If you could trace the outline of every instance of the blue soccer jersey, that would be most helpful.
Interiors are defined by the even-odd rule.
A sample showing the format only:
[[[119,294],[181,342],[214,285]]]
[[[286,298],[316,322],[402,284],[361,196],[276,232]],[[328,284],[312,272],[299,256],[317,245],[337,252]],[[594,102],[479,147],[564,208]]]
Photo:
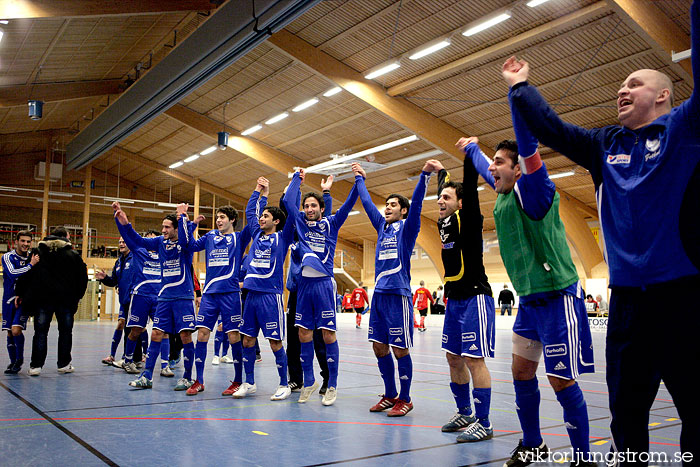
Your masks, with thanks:
[[[431,174],[427,172],[422,172],[413,194],[407,217],[387,225],[384,217],[375,206],[365,186],[364,179],[361,175],[356,175],[356,184],[360,198],[370,220],[378,235],[375,257],[375,292],[382,292],[411,296],[410,281],[410,260],[420,228],[420,219],[423,201],[427,188],[427,184]]]
[[[157,296],[160,289],[161,276],[159,259],[157,251],[149,251],[143,248],[132,250],[132,271],[131,293],[136,295],[153,296]]]
[[[100,281],[105,285],[111,287],[117,287],[118,291],[119,303],[123,305],[130,302],[130,298],[134,268],[132,252],[127,255],[122,255],[116,260],[111,272],[112,273]]]
[[[29,256],[22,256],[17,253],[16,250],[12,250],[2,255],[3,277],[3,303],[6,303],[14,298],[15,294],[14,291],[17,278],[29,271],[32,267]]]

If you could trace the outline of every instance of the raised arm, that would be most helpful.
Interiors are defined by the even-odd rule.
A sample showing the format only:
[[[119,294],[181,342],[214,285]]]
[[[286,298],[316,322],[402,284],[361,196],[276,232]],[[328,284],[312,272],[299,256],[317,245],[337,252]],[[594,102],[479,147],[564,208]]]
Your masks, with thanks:
[[[322,179],[321,184],[322,194],[325,208],[324,209],[323,217],[329,217],[332,213],[332,197],[330,193],[331,188],[333,183],[334,177],[333,175],[329,175],[326,179]]]
[[[282,200],[283,204],[288,216],[288,219],[293,221],[299,212],[300,200],[300,192],[299,192],[302,181],[301,175],[301,171],[294,174],[290,183]]]
[[[412,196],[405,224],[406,233],[409,237],[413,237],[417,236],[420,229],[421,214],[423,201],[426,194],[428,183],[431,175],[436,169],[435,160],[430,160],[425,163],[423,167]]]
[[[257,184],[247,204],[245,212],[246,216],[246,223],[252,236],[255,236],[260,230],[259,224],[258,220],[267,204],[267,196],[269,192],[269,181],[263,177],[258,177]]]
[[[694,87],[691,96],[683,105],[687,106],[687,110],[695,122],[696,130],[700,124],[700,2],[696,0],[691,5],[690,11],[691,23],[691,60],[693,75]]]
[[[359,163],[352,163],[352,169],[355,175],[355,181],[361,202],[367,215],[376,231],[378,231],[382,228],[385,222],[384,218],[376,206],[375,206],[367,189],[364,181],[366,177],[366,173]]]
[[[477,137],[469,137],[467,138],[460,138],[456,145],[461,151],[465,153],[464,168],[464,176],[463,183],[470,182],[474,177],[474,186],[478,181],[478,175],[481,175],[484,180],[494,189],[494,180],[489,168],[492,162],[481,150],[479,146]],[[473,187],[464,185],[465,192]]]
[[[347,218],[349,213],[354,206],[358,198],[357,184],[355,183],[352,187],[350,192],[346,200],[336,212],[331,218],[337,229],[341,227]]]

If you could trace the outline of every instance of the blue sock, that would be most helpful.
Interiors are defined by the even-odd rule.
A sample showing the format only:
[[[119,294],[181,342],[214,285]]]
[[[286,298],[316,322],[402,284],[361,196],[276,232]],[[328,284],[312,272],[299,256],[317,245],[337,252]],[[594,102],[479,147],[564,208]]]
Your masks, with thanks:
[[[220,351],[223,339],[225,338],[223,331],[218,331],[218,329],[215,333],[214,346],[214,352],[215,356],[220,356]]]
[[[395,374],[393,358],[390,350],[388,354],[382,357],[377,357],[378,366],[380,371],[380,374],[384,382],[385,388],[384,397],[390,398],[394,398],[398,397],[398,393],[395,382]]]
[[[110,356],[114,357],[116,354],[117,348],[121,340],[123,332],[123,330],[116,329],[114,332],[110,350]]]
[[[162,341],[160,354],[161,362],[161,369],[165,368],[169,365],[170,343],[170,338],[164,337]]]
[[[246,376],[246,383],[251,384],[255,384],[254,372],[255,360],[256,360],[255,347],[243,347],[243,364]]]
[[[542,439],[540,431],[539,409],[540,403],[540,393],[536,376],[534,379],[524,381],[514,380],[515,398],[516,408],[523,434],[523,445],[526,447],[539,447],[542,443]]]
[[[281,347],[280,349],[274,352],[275,359],[278,372],[280,379],[280,386],[288,386],[287,365],[287,356],[284,347]]]
[[[202,342],[198,341],[195,348],[195,363],[197,375],[197,381],[204,385],[204,371],[207,353],[208,342]]]
[[[491,388],[477,388],[475,387],[472,392],[474,403],[474,408],[475,416],[483,427],[487,428],[491,426],[489,418],[489,414],[491,398]]]
[[[159,356],[161,346],[161,342],[157,342],[152,340],[147,353],[147,357],[145,370],[143,371],[142,375],[149,379],[153,379],[153,371],[157,360]],[[135,345],[137,341],[133,341]]]
[[[230,344],[227,338],[226,339],[225,335],[222,344],[222,351],[220,355],[222,357],[226,356],[228,352],[230,345]]]
[[[133,360],[133,354],[136,347],[138,343],[138,341],[132,341],[131,339],[127,339],[125,347],[125,362],[132,362]]]
[[[194,360],[194,352],[195,354],[194,342],[190,342],[186,344],[183,343],[183,351],[184,369],[183,378],[188,380],[192,380],[192,371]]]
[[[586,403],[578,383],[574,383],[573,385],[555,394],[563,409],[563,416],[571,442],[574,451],[586,454],[590,452],[589,439],[589,423]]]
[[[450,387],[458,409],[458,413],[468,416],[472,414],[471,402],[470,387],[469,383],[463,384],[458,384],[451,381]]]
[[[14,336],[8,334],[7,339],[7,349],[10,361],[10,363],[14,363],[16,360],[16,347],[14,341]]]
[[[406,402],[411,402],[410,395],[410,389],[412,381],[412,369],[413,371],[412,360],[410,354],[408,354],[403,357],[397,359],[397,365],[399,377],[400,389],[399,398]]]
[[[13,336],[14,338],[15,349],[16,359],[17,362],[23,362],[25,337],[21,332],[18,336]]]
[[[243,368],[242,361],[242,355],[243,349],[241,340],[239,342],[230,345],[234,368],[234,382],[242,383],[242,372]]]
[[[142,347],[142,352],[145,354],[147,351],[149,338],[147,330],[143,329],[145,330],[140,334],[141,343]]]
[[[328,386],[337,388],[337,384],[339,368],[339,346],[337,340],[331,344],[326,344],[326,355],[329,371]]]
[[[300,345],[301,348],[300,353],[300,359],[304,377],[304,386],[309,387],[313,385],[315,381],[313,366],[314,350],[313,341],[309,342],[301,342]]]

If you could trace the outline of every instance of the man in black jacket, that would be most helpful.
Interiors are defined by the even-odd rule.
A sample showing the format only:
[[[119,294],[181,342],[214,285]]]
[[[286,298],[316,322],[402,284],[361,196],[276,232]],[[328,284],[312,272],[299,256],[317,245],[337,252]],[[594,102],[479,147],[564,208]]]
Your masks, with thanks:
[[[34,325],[35,329],[29,373],[30,376],[38,376],[45,362],[47,353],[47,340],[50,323],[55,313],[59,332],[58,343],[58,373],[70,373],[75,370],[71,364],[72,332],[74,317],[80,300],[83,296],[87,287],[87,268],[81,257],[72,249],[67,230],[62,227],[58,227],[39,243],[38,248],[41,261],[18,280],[15,289],[18,299],[27,313],[34,316]]]
[[[498,303],[501,307],[501,316],[505,316],[504,315],[506,311],[510,317],[512,314],[512,307],[514,303],[514,297],[513,293],[509,290],[507,285],[504,284],[504,287],[499,294]]]

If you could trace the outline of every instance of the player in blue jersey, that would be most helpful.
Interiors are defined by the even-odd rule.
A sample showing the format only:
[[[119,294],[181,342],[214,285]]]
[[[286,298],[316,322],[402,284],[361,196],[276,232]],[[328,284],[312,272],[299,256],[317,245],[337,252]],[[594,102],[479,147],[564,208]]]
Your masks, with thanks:
[[[411,257],[420,229],[421,210],[430,177],[435,170],[434,161],[427,161],[423,167],[414,191],[411,201],[399,194],[391,194],[386,198],[384,216],[376,207],[365,185],[366,174],[359,163],[352,164],[357,189],[367,215],[378,234],[375,258],[375,289],[372,298],[368,338],[371,342],[385,387],[385,391],[379,402],[370,408],[370,412],[379,412],[390,409],[387,415],[391,417],[404,416],[414,408],[410,395],[413,365],[409,350],[412,346],[413,330],[413,308],[411,300],[410,273]],[[391,349],[396,358],[401,392],[397,392]]]
[[[173,214],[167,215],[162,222],[162,235],[154,238],[143,238],[135,232],[117,201],[112,204],[118,228],[127,245],[133,250],[140,248],[150,251],[158,251],[161,279],[153,325],[153,329],[145,369],[138,379],[130,382],[130,386],[141,389],[152,389],[152,377],[156,361],[159,356],[164,335],[175,332],[179,333],[183,343],[184,361],[184,373],[175,386],[174,390],[187,390],[193,383],[191,376],[194,357],[194,346],[191,335],[195,328],[195,319],[194,296],[192,277],[192,254],[178,242],[177,216]]]
[[[21,306],[15,305],[15,283],[18,277],[27,272],[40,261],[38,255],[30,255],[30,251],[33,234],[29,231],[25,230],[17,233],[15,237],[15,248],[2,255],[3,279],[2,314],[2,330],[7,332],[7,348],[10,362],[4,374],[18,374],[23,363],[25,338],[22,331],[26,329],[27,315],[23,316]]]
[[[693,460],[700,458],[700,410],[694,384],[689,383],[687,357],[700,354],[697,330],[700,325],[700,308],[687,304],[687,291],[700,288],[700,64],[700,2],[695,0],[690,7],[691,53],[693,92],[685,102],[673,108],[673,82],[665,74],[649,69],[635,70],[623,81],[617,93],[617,108],[620,125],[586,129],[562,121],[529,82],[529,64],[511,58],[503,66],[503,75],[510,88],[508,99],[537,139],[590,171],[595,186],[605,255],[610,272],[611,293],[606,341],[606,369],[614,446],[617,451],[647,452],[649,448],[649,412],[662,379],[671,395],[682,423],[680,450],[693,456]],[[670,336],[674,345],[659,345],[649,352],[650,336]],[[658,320],[658,310],[672,310],[662,318]]]
[[[223,330],[228,336],[234,361],[235,374],[232,384],[221,395],[229,395],[235,392],[242,381],[242,349],[239,329],[241,322],[241,305],[239,275],[242,255],[250,240],[250,229],[246,226],[239,232],[233,232],[238,218],[238,212],[231,206],[220,207],[217,211],[216,223],[217,228],[197,239],[187,230],[187,204],[178,205],[180,244],[191,254],[205,249],[206,261],[206,278],[197,320],[197,345],[195,351],[195,363],[197,371],[197,379],[187,391],[187,395],[193,396],[204,390],[204,375],[208,341],[211,333],[215,328],[220,315],[222,320]]]
[[[267,206],[269,190],[269,181],[261,176],[246,211],[247,223],[252,235],[252,242],[245,264],[246,273],[243,286],[248,291],[244,306],[242,323],[240,331],[243,336],[243,359],[246,375],[246,381],[233,395],[234,399],[255,393],[257,389],[254,378],[254,367],[256,359],[255,343],[260,330],[269,342],[274,355],[280,379],[279,387],[270,399],[274,401],[287,399],[291,394],[287,377],[287,357],[282,342],[285,336],[285,322],[283,300],[283,268],[288,249],[293,239],[294,227],[292,223],[285,223],[286,217],[279,207]]]
[[[318,387],[313,370],[313,330],[317,328],[322,329],[326,350],[329,373],[328,389],[322,400],[323,405],[331,405],[336,401],[339,357],[339,350],[336,338],[336,316],[335,297],[337,289],[333,274],[333,264],[338,232],[357,200],[358,192],[354,184],[346,200],[336,213],[326,218],[320,218],[324,206],[322,196],[317,193],[307,193],[302,200],[303,213],[299,211],[296,197],[291,195],[298,191],[305,175],[304,169],[300,169],[293,177],[287,190],[290,195],[284,197],[284,203],[289,216],[288,222],[293,222],[299,239],[298,247],[301,258],[301,274],[298,280],[296,323],[301,344],[301,359],[304,376],[304,385],[298,402],[305,403]]]

